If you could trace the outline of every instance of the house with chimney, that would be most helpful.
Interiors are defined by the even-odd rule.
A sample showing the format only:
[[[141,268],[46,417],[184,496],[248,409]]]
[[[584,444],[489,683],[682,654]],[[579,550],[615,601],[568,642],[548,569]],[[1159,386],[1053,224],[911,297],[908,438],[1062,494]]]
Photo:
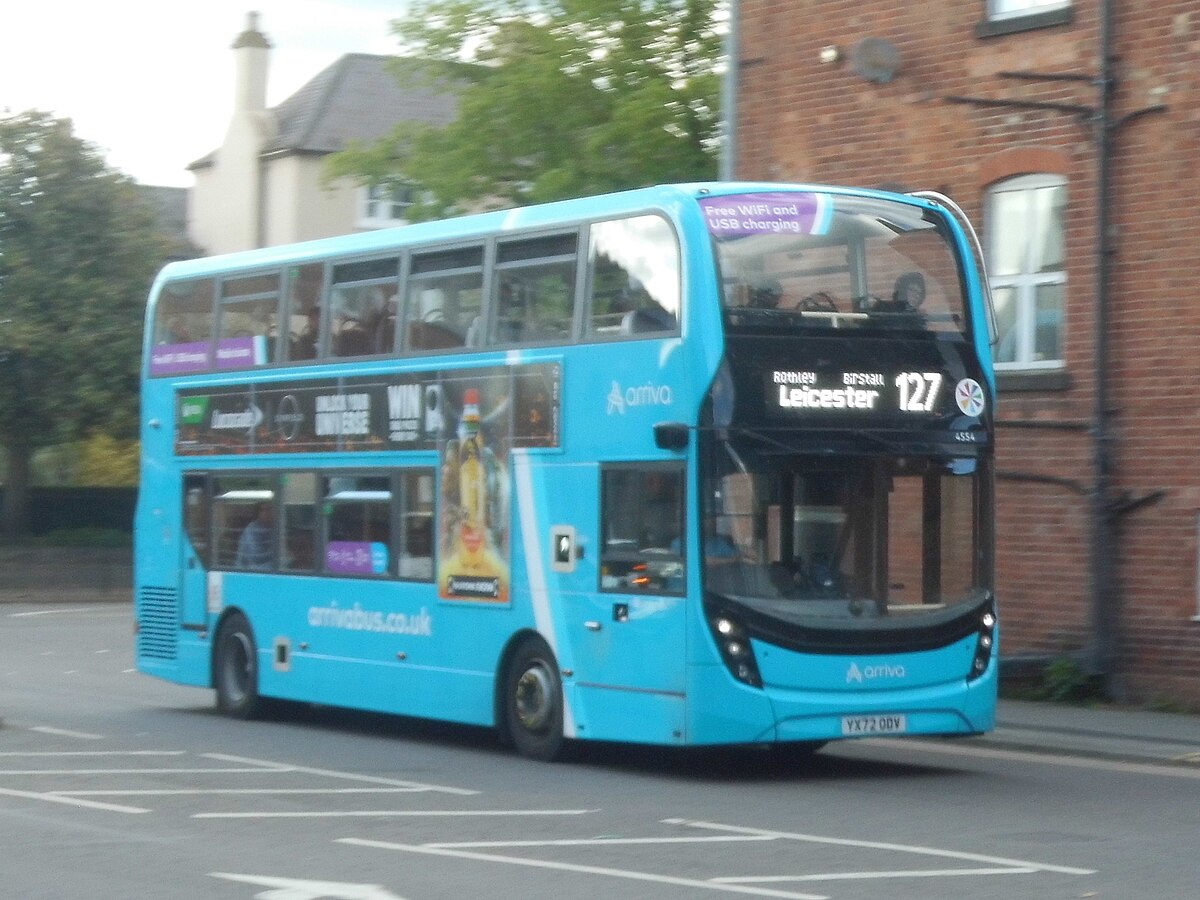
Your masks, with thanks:
[[[236,73],[232,115],[221,145],[188,167],[196,181],[191,196],[188,234],[192,243],[208,255],[276,245],[405,223],[407,202],[402,189],[360,183],[346,177],[330,182],[324,174],[324,159],[354,140],[369,143],[385,136],[401,121],[446,125],[457,115],[457,99],[451,85],[424,80],[403,85],[389,69],[390,57],[356,53],[343,56],[274,108],[266,107],[271,42],[259,27],[258,13],[249,13],[245,28],[232,43]]]

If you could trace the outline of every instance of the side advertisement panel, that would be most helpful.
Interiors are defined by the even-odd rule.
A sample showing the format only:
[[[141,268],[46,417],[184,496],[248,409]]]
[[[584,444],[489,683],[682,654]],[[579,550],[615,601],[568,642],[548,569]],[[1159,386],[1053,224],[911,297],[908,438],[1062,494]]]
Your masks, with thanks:
[[[175,452],[181,456],[310,452],[346,452],[437,449],[461,425],[465,390],[472,385],[485,407],[488,426],[502,430],[514,447],[558,447],[560,442],[561,366],[556,362],[529,365],[316,380],[223,386],[215,389],[182,390],[177,394]]]

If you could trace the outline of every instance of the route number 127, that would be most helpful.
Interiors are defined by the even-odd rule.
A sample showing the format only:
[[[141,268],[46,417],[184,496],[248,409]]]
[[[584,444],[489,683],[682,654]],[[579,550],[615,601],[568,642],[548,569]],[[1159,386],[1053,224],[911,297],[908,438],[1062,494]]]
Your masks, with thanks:
[[[897,375],[895,383],[899,393],[899,410],[906,412],[928,412],[933,411],[942,382],[942,374],[935,372],[904,372]]]

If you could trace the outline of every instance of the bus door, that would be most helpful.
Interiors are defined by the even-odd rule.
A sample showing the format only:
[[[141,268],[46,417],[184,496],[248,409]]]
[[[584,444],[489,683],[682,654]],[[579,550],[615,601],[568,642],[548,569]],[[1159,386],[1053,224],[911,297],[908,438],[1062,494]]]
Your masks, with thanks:
[[[184,625],[201,626],[207,623],[207,580],[209,552],[209,540],[210,502],[205,475],[191,474],[183,476],[183,518],[185,534],[181,549],[182,557],[180,566],[181,584],[180,623]]]
[[[551,527],[551,576],[561,587],[577,687],[588,689],[581,694],[581,710],[593,736],[673,740],[669,733],[633,734],[640,729],[682,729],[685,649],[684,505],[686,472],[683,464],[665,463],[602,465],[599,470],[599,539],[583,540],[568,526]],[[584,466],[576,469],[578,482],[560,491],[561,510],[576,512],[587,507],[580,499],[595,495],[595,482],[584,474],[596,471]],[[640,716],[636,723],[628,717],[652,709],[671,710],[665,714]],[[592,532],[586,523],[579,524],[579,532]]]

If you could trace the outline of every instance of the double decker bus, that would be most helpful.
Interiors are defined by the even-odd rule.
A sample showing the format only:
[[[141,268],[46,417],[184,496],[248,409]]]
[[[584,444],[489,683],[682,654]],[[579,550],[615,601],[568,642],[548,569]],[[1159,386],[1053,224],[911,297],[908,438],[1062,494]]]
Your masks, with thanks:
[[[170,681],[214,689],[220,710],[249,718],[275,698],[495,727],[522,755],[549,760],[571,739],[666,745],[781,744],[811,750],[831,740],[879,735],[967,735],[993,727],[998,667],[993,565],[993,383],[986,292],[970,227],[947,199],[812,185],[718,183],[657,187],[170,264],[157,278],[148,303],[144,359],[141,486],[136,517],[135,607],[137,668]]]

